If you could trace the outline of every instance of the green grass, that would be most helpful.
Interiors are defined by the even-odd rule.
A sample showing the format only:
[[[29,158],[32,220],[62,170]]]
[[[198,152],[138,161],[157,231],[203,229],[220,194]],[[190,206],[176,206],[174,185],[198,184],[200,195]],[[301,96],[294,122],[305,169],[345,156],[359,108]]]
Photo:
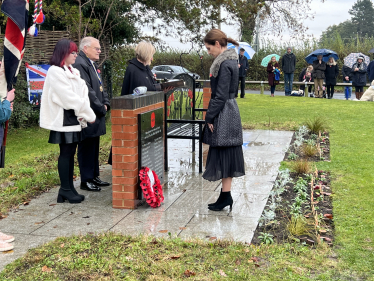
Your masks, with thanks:
[[[48,144],[49,132],[50,131],[35,127],[33,128],[14,130],[10,132],[7,139],[5,168],[0,170],[0,215],[5,215],[9,209],[16,208],[20,205],[45,191],[50,189],[59,184],[59,179],[57,169],[57,160],[59,152],[59,146],[55,144]],[[111,136],[111,129],[110,124],[107,127],[107,134],[101,138],[101,163],[105,162],[109,151]],[[79,170],[76,164],[75,175],[79,176]]]
[[[334,248],[320,248],[314,249],[297,244],[290,244],[251,246],[231,242],[197,241],[183,241],[176,238],[153,241],[153,237],[127,237],[110,233],[102,236],[75,236],[67,238],[60,238],[48,244],[29,251],[26,256],[10,264],[0,276],[0,280],[181,280],[188,279],[183,274],[187,269],[196,272],[187,280],[374,280],[374,190],[373,186],[374,174],[374,161],[372,152],[374,131],[373,121],[374,103],[292,97],[272,97],[265,95],[247,95],[245,99],[238,99],[244,128],[259,129],[278,129],[293,130],[310,118],[320,116],[328,120],[331,146],[331,162],[321,162],[317,165],[319,169],[330,170],[332,177],[335,235]],[[259,257],[259,268],[250,261],[251,257]],[[42,272],[43,265],[52,268],[51,272]],[[221,269],[228,277],[220,275]],[[283,162],[281,168],[286,166]]]

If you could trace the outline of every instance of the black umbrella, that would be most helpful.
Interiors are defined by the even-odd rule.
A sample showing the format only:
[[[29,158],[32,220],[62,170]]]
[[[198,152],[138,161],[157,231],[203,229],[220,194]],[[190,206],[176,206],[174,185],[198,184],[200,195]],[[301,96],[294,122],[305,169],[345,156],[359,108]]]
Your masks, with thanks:
[[[373,47],[370,51],[369,49],[369,53],[374,53],[374,49]]]
[[[6,143],[8,128],[9,121],[6,121],[5,124],[4,135],[1,149],[0,156],[0,168],[4,168],[5,166],[5,157]]]

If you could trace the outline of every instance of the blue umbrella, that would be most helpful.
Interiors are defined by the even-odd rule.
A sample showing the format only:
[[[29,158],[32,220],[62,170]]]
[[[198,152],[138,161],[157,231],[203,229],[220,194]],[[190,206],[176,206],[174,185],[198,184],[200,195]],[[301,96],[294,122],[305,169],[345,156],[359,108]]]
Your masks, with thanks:
[[[336,52],[333,51],[328,49],[317,49],[308,55],[305,59],[306,60],[308,64],[312,64],[317,58],[318,55],[322,55],[323,57],[323,61],[328,62],[329,58],[332,57],[336,60],[340,59],[339,58]]]
[[[248,43],[244,42],[239,42],[239,47],[237,47],[231,43],[228,43],[227,48],[230,49],[236,49],[238,54],[239,54],[241,48],[243,48],[245,51],[244,56],[248,58],[246,59],[252,59],[255,53],[256,53],[253,49]]]

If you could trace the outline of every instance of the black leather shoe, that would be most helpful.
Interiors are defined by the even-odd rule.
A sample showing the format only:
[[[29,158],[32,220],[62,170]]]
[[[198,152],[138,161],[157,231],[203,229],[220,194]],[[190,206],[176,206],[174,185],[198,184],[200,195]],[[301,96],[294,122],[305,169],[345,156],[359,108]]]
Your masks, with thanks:
[[[109,186],[110,184],[110,183],[102,181],[99,177],[97,177],[93,179],[92,182],[97,186]]]
[[[96,192],[102,191],[101,190],[101,188],[95,185],[95,184],[91,182],[87,182],[85,183],[81,183],[81,187],[79,187],[83,190],[91,191]]]

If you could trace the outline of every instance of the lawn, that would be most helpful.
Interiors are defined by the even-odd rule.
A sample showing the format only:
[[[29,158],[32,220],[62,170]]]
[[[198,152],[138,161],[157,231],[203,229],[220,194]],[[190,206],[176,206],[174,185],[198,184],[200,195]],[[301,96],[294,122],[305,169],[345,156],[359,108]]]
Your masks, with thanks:
[[[374,191],[373,187],[374,169],[372,146],[373,127],[372,122],[374,103],[292,97],[271,97],[267,95],[246,95],[246,99],[238,99],[243,126],[250,129],[272,129],[293,130],[308,119],[317,116],[323,116],[329,124],[331,157],[331,162],[318,162],[318,168],[330,171],[332,176],[333,200],[333,211],[336,235],[333,249],[320,246],[315,249],[297,244],[290,244],[251,246],[226,242],[182,241],[176,238],[155,240],[151,237],[127,237],[108,233],[102,236],[77,236],[69,238],[61,238],[44,246],[30,251],[25,257],[10,264],[0,276],[1,280],[139,280],[184,280],[186,270],[190,270],[197,275],[190,274],[189,280],[361,280],[374,280]],[[37,150],[42,154],[45,149],[38,146]],[[11,139],[7,151],[11,151]],[[47,146],[47,138],[42,145]],[[19,156],[18,161],[25,161]],[[24,146],[20,142],[19,149]]]

